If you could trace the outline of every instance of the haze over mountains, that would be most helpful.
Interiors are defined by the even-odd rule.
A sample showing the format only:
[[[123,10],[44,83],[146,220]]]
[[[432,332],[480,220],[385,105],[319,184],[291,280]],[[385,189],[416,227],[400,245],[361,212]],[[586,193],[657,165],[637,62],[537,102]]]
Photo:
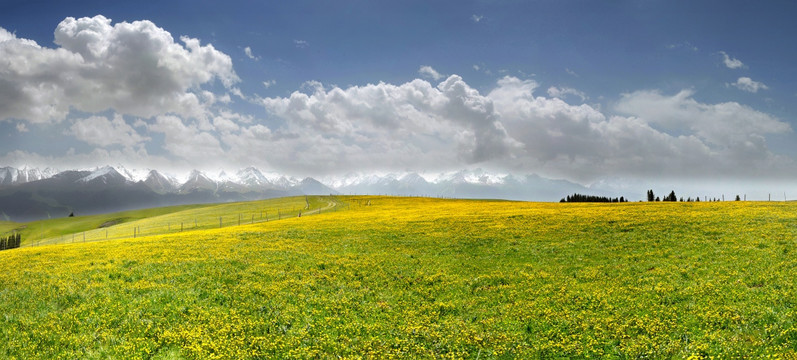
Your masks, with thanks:
[[[547,179],[534,175],[521,176],[492,174],[479,169],[445,173],[434,176],[425,176],[415,173],[377,175],[349,174],[345,176],[324,178],[319,181],[310,177],[302,179],[271,173],[264,173],[253,167],[244,168],[232,173],[220,172],[214,175],[195,170],[180,178],[155,170],[139,170],[116,166],[105,166],[91,170],[58,170],[4,167],[0,169],[0,211],[4,220],[26,221],[50,217],[63,217],[73,212],[79,215],[152,207],[196,203],[208,203],[253,200],[294,195],[364,194],[475,198],[498,198],[519,200],[556,201],[567,194],[588,191],[585,187],[568,181]]]

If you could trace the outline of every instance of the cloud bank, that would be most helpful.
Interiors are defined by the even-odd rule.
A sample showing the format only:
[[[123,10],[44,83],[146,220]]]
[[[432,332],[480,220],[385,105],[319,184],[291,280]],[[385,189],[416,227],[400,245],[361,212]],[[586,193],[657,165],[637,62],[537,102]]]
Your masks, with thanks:
[[[622,94],[605,109],[584,103],[588,94],[568,87],[549,86],[545,92],[535,80],[506,76],[480,92],[459,75],[444,76],[428,65],[417,70],[424,77],[399,84],[379,83],[347,87],[329,86],[313,81],[286,96],[248,97],[264,110],[254,115],[234,111],[232,94],[246,98],[235,86],[240,82],[228,55],[185,35],[177,43],[169,32],[148,21],[112,23],[110,19],[98,17],[63,20],[55,30],[56,49],[48,49],[0,28],[0,121],[11,121],[19,132],[33,132],[25,124],[36,124],[36,129],[61,128],[58,133],[93,149],[57,155],[15,150],[0,155],[0,164],[87,166],[121,163],[142,167],[197,169],[239,168],[248,165],[299,176],[341,175],[356,171],[446,171],[472,167],[568,179],[586,184],[611,176],[645,179],[677,179],[780,177],[796,175],[792,159],[774,154],[767,145],[767,136],[791,131],[791,127],[780,119],[735,102],[704,103],[690,89],[668,95],[656,90],[641,90]],[[743,77],[734,86],[753,93],[767,86]],[[724,54],[730,66],[742,67],[741,62]],[[267,88],[275,82],[258,80]],[[301,48],[307,42],[294,41]]]

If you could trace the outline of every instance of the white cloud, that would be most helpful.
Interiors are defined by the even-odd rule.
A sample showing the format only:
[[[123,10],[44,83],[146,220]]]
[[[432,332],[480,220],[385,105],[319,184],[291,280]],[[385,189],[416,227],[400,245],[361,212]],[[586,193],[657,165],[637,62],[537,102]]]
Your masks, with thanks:
[[[765,90],[769,88],[766,85],[760,82],[755,81],[748,77],[739,77],[735,83],[727,84],[733,86],[741,90],[753,93],[759,92],[757,91],[761,90]]]
[[[268,162],[281,169],[326,174],[332,172],[415,169],[426,170],[461,168],[470,164],[481,164],[513,171],[536,173],[588,183],[610,175],[635,177],[684,178],[727,176],[748,177],[752,174],[796,174],[792,161],[772,154],[766,146],[766,135],[792,131],[789,125],[771,116],[735,102],[712,104],[697,102],[690,90],[667,96],[655,91],[640,91],[624,95],[614,108],[620,115],[609,114],[586,104],[572,105],[559,98],[547,98],[533,95],[539,85],[534,81],[505,76],[486,96],[481,94],[458,76],[453,75],[436,86],[419,79],[399,85],[381,83],[359,87],[325,89],[319,82],[308,85],[311,94],[295,92],[288,97],[260,99],[270,115],[285,121],[284,126],[263,132],[263,139],[234,132],[223,138],[223,143],[233,149],[245,144],[260,153],[272,154]],[[548,95],[578,94],[566,89],[548,89]]]
[[[429,78],[431,78],[437,81],[438,80],[444,77],[444,75],[443,75],[438,72],[433,68],[430,66],[424,65],[419,68],[418,73],[423,76]]]
[[[244,48],[244,51],[247,57],[253,60],[258,60],[261,58],[258,56],[254,56],[250,47],[248,46]]]
[[[121,145],[125,147],[132,147],[141,143],[149,140],[149,138],[141,136],[134,128],[127,124],[121,115],[115,114],[112,120],[102,116],[93,116],[83,119],[75,120],[72,126],[67,130],[66,134],[75,136],[79,140],[95,146],[106,147],[113,145]]]
[[[671,96],[665,96],[656,91],[639,91],[624,95],[616,107],[618,111],[638,117],[650,124],[669,132],[687,134],[699,140],[709,148],[712,159],[701,165],[712,171],[737,172],[749,175],[754,174],[752,170],[768,164],[775,158],[766,146],[765,135],[792,132],[790,126],[774,117],[735,102],[712,104],[701,103],[692,98],[693,92],[688,89]]]
[[[472,66],[475,71],[479,71],[480,69],[479,65],[474,64],[473,66]]]
[[[484,17],[483,15],[479,15],[474,14],[471,18],[474,22],[479,23]]]
[[[18,124],[17,122],[16,128],[18,132],[23,133],[28,132],[29,130],[24,122],[20,122]]]
[[[574,71],[568,68],[565,68],[565,71],[570,75],[575,77],[579,77],[579,75]]]
[[[226,160],[225,152],[219,141],[211,132],[201,130],[199,126],[195,124],[186,124],[179,117],[171,115],[156,116],[155,123],[148,126],[149,131],[162,133],[165,136],[163,148],[178,159],[187,161],[192,164],[207,164],[211,166],[216,163],[222,163]]]
[[[269,88],[274,85],[276,84],[276,80],[266,80],[268,81],[263,81],[263,83],[264,87]]]
[[[287,121],[287,126],[281,130],[285,137],[278,141],[281,151],[270,152],[274,165],[292,168],[300,167],[302,171],[322,169],[329,171],[372,169],[385,166],[412,167],[455,166],[459,164],[477,163],[508,156],[518,144],[509,138],[495,115],[491,101],[470,87],[458,76],[453,75],[435,87],[426,81],[418,79],[401,85],[379,84],[343,89],[336,87],[326,90],[318,83],[311,95],[295,92],[286,98],[279,97],[262,99],[262,103],[271,114]]]
[[[294,45],[298,48],[305,48],[309,47],[309,43],[307,41],[303,40],[294,40]]]
[[[720,54],[722,54],[725,66],[731,69],[736,69],[741,68],[745,65],[741,61],[735,58],[730,57],[728,54],[723,51],[720,51]]]
[[[112,109],[122,114],[146,117],[172,112],[188,116],[201,116],[204,110],[194,90],[214,80],[218,80],[228,88],[240,80],[235,73],[229,56],[216,50],[212,45],[201,45],[199,40],[183,36],[180,44],[175,42],[170,33],[148,21],[122,22],[111,25],[111,20],[99,15],[92,18],[67,18],[58,25],[55,31],[55,49],[41,47],[32,40],[22,39],[0,28],[0,56],[9,66],[0,73],[0,119],[18,118],[40,123],[63,120],[72,108],[85,112],[97,112]]]
[[[794,164],[770,153],[766,146],[765,135],[791,131],[789,125],[768,115],[736,103],[704,104],[692,99],[692,92],[686,91],[668,97],[654,91],[642,91],[624,95],[616,107],[617,111],[630,116],[607,115],[588,105],[570,105],[560,99],[548,99],[532,95],[538,85],[534,81],[505,77],[499,81],[498,86],[488,94],[509,136],[523,144],[524,151],[516,156],[522,167],[533,167],[541,173],[584,182],[589,182],[606,175],[639,177],[676,178],[714,177],[723,175],[748,176],[764,173],[773,174],[794,173]]]
[[[587,98],[586,94],[576,89],[571,88],[567,87],[548,87],[547,93],[550,97],[559,98],[563,98],[567,96],[567,95],[571,95],[576,96],[580,98],[583,103]]]

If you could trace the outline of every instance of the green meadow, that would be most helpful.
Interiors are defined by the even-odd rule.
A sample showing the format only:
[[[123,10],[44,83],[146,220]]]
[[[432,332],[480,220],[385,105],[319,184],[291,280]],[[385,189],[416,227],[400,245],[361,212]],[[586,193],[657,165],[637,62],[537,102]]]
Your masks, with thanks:
[[[238,220],[238,213],[257,214],[262,209],[297,211],[307,205],[304,197],[168,211],[108,227],[185,222],[194,217],[217,221],[215,226],[114,240],[32,246],[0,252],[0,336],[0,357],[12,359],[49,358],[125,359],[452,358],[486,359],[545,358],[675,359],[692,358],[797,358],[797,258],[797,204],[760,202],[568,204],[343,196],[307,198],[317,213],[218,228],[218,216]],[[76,224],[76,231],[95,231]]]

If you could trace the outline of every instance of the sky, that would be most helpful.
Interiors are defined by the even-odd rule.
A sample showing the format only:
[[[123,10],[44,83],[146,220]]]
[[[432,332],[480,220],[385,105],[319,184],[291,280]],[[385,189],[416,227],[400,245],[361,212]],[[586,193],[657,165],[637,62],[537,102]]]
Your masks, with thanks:
[[[590,185],[602,184],[618,188],[655,184],[701,187],[725,186],[797,192],[791,181],[797,173],[797,91],[796,2],[787,1],[334,1],[185,1],[157,2],[61,1],[11,1],[0,3],[0,166],[71,168],[90,168],[109,164],[174,171],[236,169],[248,166],[295,176],[335,176],[350,173],[437,172],[479,168],[498,173],[532,174]]]

